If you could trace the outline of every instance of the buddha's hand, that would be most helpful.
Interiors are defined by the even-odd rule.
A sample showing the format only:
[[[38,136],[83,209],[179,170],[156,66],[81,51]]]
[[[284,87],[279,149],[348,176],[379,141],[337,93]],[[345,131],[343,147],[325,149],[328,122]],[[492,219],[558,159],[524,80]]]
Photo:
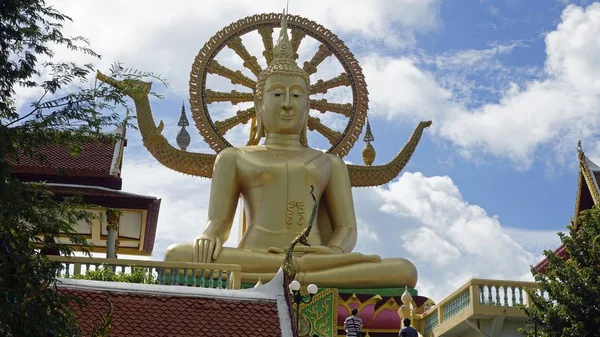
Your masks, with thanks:
[[[301,256],[307,254],[339,254],[343,253],[340,248],[335,247],[331,248],[326,246],[298,246],[294,248],[293,256]],[[272,247],[268,249],[268,253],[275,254],[285,254],[286,251],[276,247]]]
[[[210,263],[217,259],[221,252],[223,248],[223,244],[221,240],[217,236],[209,234],[203,234],[196,238],[194,244],[194,261],[200,263]]]
[[[299,246],[294,249],[295,254],[296,253],[307,254],[339,254],[343,253],[340,249],[336,247],[320,246]]]

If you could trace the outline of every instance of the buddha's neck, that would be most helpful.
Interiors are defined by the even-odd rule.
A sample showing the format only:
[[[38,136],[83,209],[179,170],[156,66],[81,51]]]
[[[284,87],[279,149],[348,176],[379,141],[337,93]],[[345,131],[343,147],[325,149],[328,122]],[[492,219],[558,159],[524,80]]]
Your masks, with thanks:
[[[271,148],[282,149],[299,149],[303,147],[300,141],[300,135],[290,134],[285,134],[267,133],[265,141],[263,145]]]

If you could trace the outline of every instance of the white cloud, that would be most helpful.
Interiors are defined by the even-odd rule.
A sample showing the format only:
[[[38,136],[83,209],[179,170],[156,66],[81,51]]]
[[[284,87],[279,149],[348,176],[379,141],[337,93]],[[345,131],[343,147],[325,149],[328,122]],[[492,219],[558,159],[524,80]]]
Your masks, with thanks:
[[[72,0],[55,1],[49,2],[73,18],[73,24],[65,24],[66,35],[81,35],[89,38],[93,48],[103,55],[103,67],[116,60],[135,68],[159,73],[169,80],[173,90],[182,95],[186,92],[190,66],[197,52],[212,35],[232,22],[257,13],[280,12],[285,4],[279,0],[247,1],[191,2],[182,0],[171,2],[132,0],[125,2],[113,0],[98,2],[84,2]],[[340,1],[325,1],[291,2],[290,13],[309,18],[325,26],[337,34],[353,34],[353,38],[372,41],[379,40],[398,45],[401,41],[391,41],[390,36],[401,34],[412,37],[413,32],[426,32],[438,28],[440,0],[389,0],[370,3],[358,0]],[[254,38],[249,40],[248,50],[258,49],[262,45],[257,32]],[[241,63],[236,56],[232,56],[230,61]]]
[[[595,3],[585,8],[569,5],[563,12],[560,25],[546,36],[546,49],[547,59],[543,76],[535,80],[507,82],[507,86],[497,100],[473,107],[473,96],[469,101],[459,100],[460,92],[452,92],[452,86],[442,86],[438,76],[445,76],[419,68],[419,57],[384,57],[374,54],[362,59],[372,98],[372,112],[390,118],[434,119],[433,133],[452,141],[462,153],[468,156],[481,152],[512,160],[520,168],[527,169],[535,159],[536,151],[543,147],[553,148],[559,162],[563,162],[566,154],[572,154],[579,138],[592,149],[598,148],[597,132],[600,121],[600,60],[597,56],[600,52],[600,3]],[[497,65],[492,56],[501,55],[514,47],[507,46],[477,53],[471,51],[456,52],[456,63],[450,63],[450,67],[471,67],[478,62],[485,61],[481,66]],[[516,69],[512,75],[517,79],[523,78],[522,69]],[[437,58],[443,68],[449,66],[447,58]],[[475,82],[466,84],[475,86],[481,83]],[[504,70],[498,76],[507,76]],[[600,152],[592,154],[600,157]]]
[[[376,245],[370,245],[366,252],[379,254],[384,257],[406,257],[415,263],[419,272],[419,282],[417,287],[421,294],[429,296],[438,301],[471,278],[522,279],[528,276],[530,265],[537,263],[542,249],[554,249],[556,241],[547,232],[507,230],[503,228],[498,218],[487,214],[485,210],[464,200],[458,188],[448,176],[426,177],[419,172],[403,174],[395,181],[384,187],[355,190],[354,195],[358,218],[373,224],[371,230],[378,233],[380,239]],[[519,242],[512,238],[513,234],[518,236]]]

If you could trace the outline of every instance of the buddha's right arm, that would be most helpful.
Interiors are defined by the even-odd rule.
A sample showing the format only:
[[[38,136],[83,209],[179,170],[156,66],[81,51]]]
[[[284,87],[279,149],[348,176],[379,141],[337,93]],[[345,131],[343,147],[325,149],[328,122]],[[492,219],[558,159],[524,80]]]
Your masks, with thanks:
[[[237,171],[237,161],[239,149],[235,148],[227,148],[219,153],[215,161],[211,186],[208,214],[208,224],[203,234],[216,236],[224,243],[229,237],[233,222],[240,192],[240,183]]]

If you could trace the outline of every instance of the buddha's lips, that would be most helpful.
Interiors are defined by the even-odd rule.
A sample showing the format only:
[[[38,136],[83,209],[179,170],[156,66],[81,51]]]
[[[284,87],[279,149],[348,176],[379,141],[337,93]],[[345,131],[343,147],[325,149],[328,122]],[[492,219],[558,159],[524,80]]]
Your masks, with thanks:
[[[295,114],[290,114],[280,113],[278,114],[280,118],[286,120],[290,120],[294,118],[295,116]]]

